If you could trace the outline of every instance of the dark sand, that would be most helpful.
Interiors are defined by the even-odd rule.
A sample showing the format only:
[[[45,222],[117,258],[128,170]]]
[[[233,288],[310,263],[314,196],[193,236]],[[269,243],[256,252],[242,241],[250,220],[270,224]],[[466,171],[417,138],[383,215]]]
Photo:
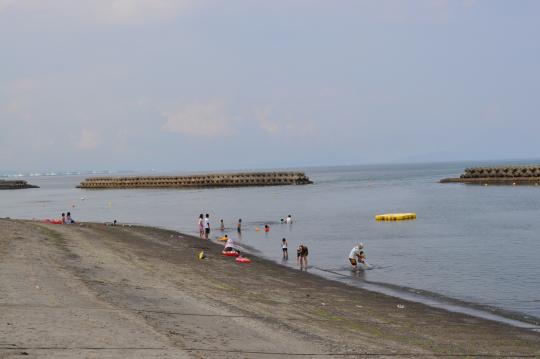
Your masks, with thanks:
[[[540,333],[433,308],[337,283],[251,256],[252,264],[238,266],[232,258],[220,256],[222,247],[213,243],[166,230],[138,227],[109,227],[102,225],[47,225],[28,221],[0,220],[0,358],[21,357],[80,358],[227,358],[342,357],[540,357]],[[210,258],[200,261],[195,256],[203,248]]]

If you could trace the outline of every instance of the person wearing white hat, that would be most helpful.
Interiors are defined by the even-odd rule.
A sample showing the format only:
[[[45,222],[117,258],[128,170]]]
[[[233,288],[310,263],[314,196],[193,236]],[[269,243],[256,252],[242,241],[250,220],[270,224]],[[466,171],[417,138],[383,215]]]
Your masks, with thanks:
[[[352,249],[349,255],[349,260],[351,264],[353,269],[357,269],[357,267],[359,260],[362,264],[363,262],[363,252],[362,250],[364,246],[363,243],[359,243],[359,244],[352,248]]]

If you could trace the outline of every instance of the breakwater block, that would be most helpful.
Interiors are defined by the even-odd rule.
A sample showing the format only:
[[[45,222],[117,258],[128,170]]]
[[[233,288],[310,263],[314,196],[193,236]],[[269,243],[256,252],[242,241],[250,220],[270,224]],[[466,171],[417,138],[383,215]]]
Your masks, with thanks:
[[[231,173],[184,176],[154,176],[132,177],[94,177],[88,178],[81,182],[78,188],[87,189],[150,188],[195,188],[261,186],[290,185],[301,185],[314,183],[302,172],[250,172],[246,173]]]
[[[540,183],[540,165],[521,165],[519,166],[503,166],[466,168],[459,178],[447,178],[440,180],[440,183],[459,183],[483,185],[533,185],[538,186]]]
[[[0,190],[18,189],[35,188],[39,188],[38,186],[32,185],[27,183],[27,181],[21,180],[0,180]]]

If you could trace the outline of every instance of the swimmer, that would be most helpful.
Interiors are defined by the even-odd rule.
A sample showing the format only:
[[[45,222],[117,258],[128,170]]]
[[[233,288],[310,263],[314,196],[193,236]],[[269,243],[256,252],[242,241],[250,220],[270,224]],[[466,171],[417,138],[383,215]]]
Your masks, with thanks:
[[[286,219],[286,223],[289,224],[293,223],[292,222],[292,218],[290,214],[289,214]]]
[[[265,224],[264,229],[265,232],[269,232],[270,230],[270,228],[268,224]]]

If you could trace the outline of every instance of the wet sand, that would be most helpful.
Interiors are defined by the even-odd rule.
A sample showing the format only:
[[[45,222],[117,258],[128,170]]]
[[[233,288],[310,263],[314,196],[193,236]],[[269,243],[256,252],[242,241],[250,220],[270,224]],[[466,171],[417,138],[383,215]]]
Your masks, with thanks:
[[[220,245],[171,231],[142,227],[112,227],[98,224],[72,225],[48,225],[30,221],[0,220],[0,358],[20,357],[84,358],[217,358],[350,357],[540,357],[540,333],[441,310],[348,286],[251,256],[252,264],[237,265],[232,258],[222,257]],[[209,259],[198,260],[196,254],[203,249]]]

